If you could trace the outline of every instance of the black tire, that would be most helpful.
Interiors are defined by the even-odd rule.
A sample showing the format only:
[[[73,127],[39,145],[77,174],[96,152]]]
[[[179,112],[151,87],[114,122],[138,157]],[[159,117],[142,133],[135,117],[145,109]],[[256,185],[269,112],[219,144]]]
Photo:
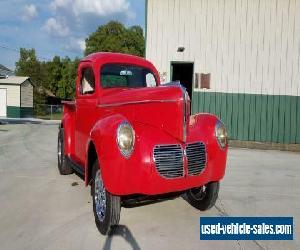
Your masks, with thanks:
[[[58,135],[57,153],[58,161],[58,165],[59,173],[62,175],[68,175],[73,173],[73,169],[68,165],[64,151],[64,129],[60,127]]]
[[[100,233],[104,235],[107,235],[110,231],[112,227],[119,224],[121,207],[120,197],[119,196],[115,196],[106,191],[103,182],[102,183],[105,194],[106,199],[104,203],[105,203],[106,207],[104,211],[104,215],[102,215],[102,214],[98,216],[96,209],[96,204],[95,185],[95,179],[100,177],[101,181],[102,181],[100,168],[99,169],[99,164],[97,160],[96,160],[93,166],[93,172],[91,186],[91,190],[93,202],[93,209],[95,220],[96,225]],[[104,216],[100,220],[101,215]]]
[[[188,190],[186,194],[187,200],[192,206],[199,210],[204,211],[209,209],[214,206],[218,197],[219,189],[219,182],[211,182],[199,188],[195,188]]]

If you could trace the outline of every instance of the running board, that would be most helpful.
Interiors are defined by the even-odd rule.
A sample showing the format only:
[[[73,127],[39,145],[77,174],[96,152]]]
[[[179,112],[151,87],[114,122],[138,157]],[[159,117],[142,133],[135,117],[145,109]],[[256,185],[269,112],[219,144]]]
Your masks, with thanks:
[[[84,178],[84,174],[85,176],[83,168],[78,164],[73,161],[68,157],[66,157],[67,164],[78,174],[83,178]]]

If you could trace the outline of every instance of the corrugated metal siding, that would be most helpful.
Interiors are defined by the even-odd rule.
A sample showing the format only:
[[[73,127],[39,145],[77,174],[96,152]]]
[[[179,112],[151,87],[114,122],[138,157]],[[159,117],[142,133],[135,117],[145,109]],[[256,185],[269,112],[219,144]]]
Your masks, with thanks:
[[[19,107],[20,105],[20,86],[18,85],[0,85],[0,88],[4,88],[7,89],[7,106],[14,106]]]
[[[147,39],[147,50],[146,55],[158,68],[160,73],[167,72],[167,80],[170,80],[170,61],[195,61],[195,72],[202,73],[211,73],[211,92],[263,94],[300,96],[300,0],[188,0],[148,0]],[[182,46],[186,48],[184,53],[177,53],[178,46]]]
[[[195,89],[193,93],[192,106],[194,112],[208,112],[216,114],[227,124],[231,139],[250,140],[266,142],[300,143],[300,13],[300,0],[163,0],[148,0],[146,57],[154,63],[161,74],[167,73],[166,81],[170,81],[170,61],[190,61],[194,62],[195,73],[211,73],[211,90],[206,90]],[[177,53],[178,46],[185,46],[184,53]]]
[[[300,143],[300,97],[294,96],[261,95],[249,94],[221,93],[214,93],[194,92],[192,110],[193,113],[208,112],[216,114],[225,123],[229,133],[229,137],[233,139],[251,141],[269,142],[290,143]]]
[[[33,107],[33,87],[28,80],[22,84],[21,87],[21,107]]]

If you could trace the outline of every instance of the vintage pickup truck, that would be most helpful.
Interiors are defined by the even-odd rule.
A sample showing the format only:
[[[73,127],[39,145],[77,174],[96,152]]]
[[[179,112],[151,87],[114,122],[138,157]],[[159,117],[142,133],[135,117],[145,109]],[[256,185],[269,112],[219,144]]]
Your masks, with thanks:
[[[58,168],[60,173],[64,175],[76,172],[84,179],[86,186],[90,184],[96,225],[102,234],[107,234],[112,226],[119,223],[121,206],[125,206],[132,200],[143,200],[168,197],[183,194],[191,205],[200,210],[205,210],[210,208],[215,204],[219,190],[219,182],[224,176],[228,149],[226,129],[223,124],[216,116],[209,114],[200,114],[190,115],[190,99],[185,89],[179,83],[173,83],[161,85],[158,72],[149,61],[135,56],[113,53],[95,53],[84,58],[79,65],[76,86],[76,96],[75,101],[65,101],[63,117],[59,127],[58,140]]]

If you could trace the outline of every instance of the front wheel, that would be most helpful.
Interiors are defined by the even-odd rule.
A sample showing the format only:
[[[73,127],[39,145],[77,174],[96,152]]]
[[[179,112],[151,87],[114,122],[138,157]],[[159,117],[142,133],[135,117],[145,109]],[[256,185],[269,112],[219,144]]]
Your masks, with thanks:
[[[214,206],[216,201],[218,197],[219,189],[219,182],[211,182],[207,184],[198,188],[194,188],[187,191],[187,201],[194,207],[202,211],[208,210],[209,209]]]
[[[93,208],[95,220],[96,225],[101,234],[106,235],[110,230],[112,226],[119,224],[121,206],[120,201],[120,197],[112,195],[105,189],[100,170],[99,165],[97,160],[93,167],[93,176],[91,188],[93,200]]]

